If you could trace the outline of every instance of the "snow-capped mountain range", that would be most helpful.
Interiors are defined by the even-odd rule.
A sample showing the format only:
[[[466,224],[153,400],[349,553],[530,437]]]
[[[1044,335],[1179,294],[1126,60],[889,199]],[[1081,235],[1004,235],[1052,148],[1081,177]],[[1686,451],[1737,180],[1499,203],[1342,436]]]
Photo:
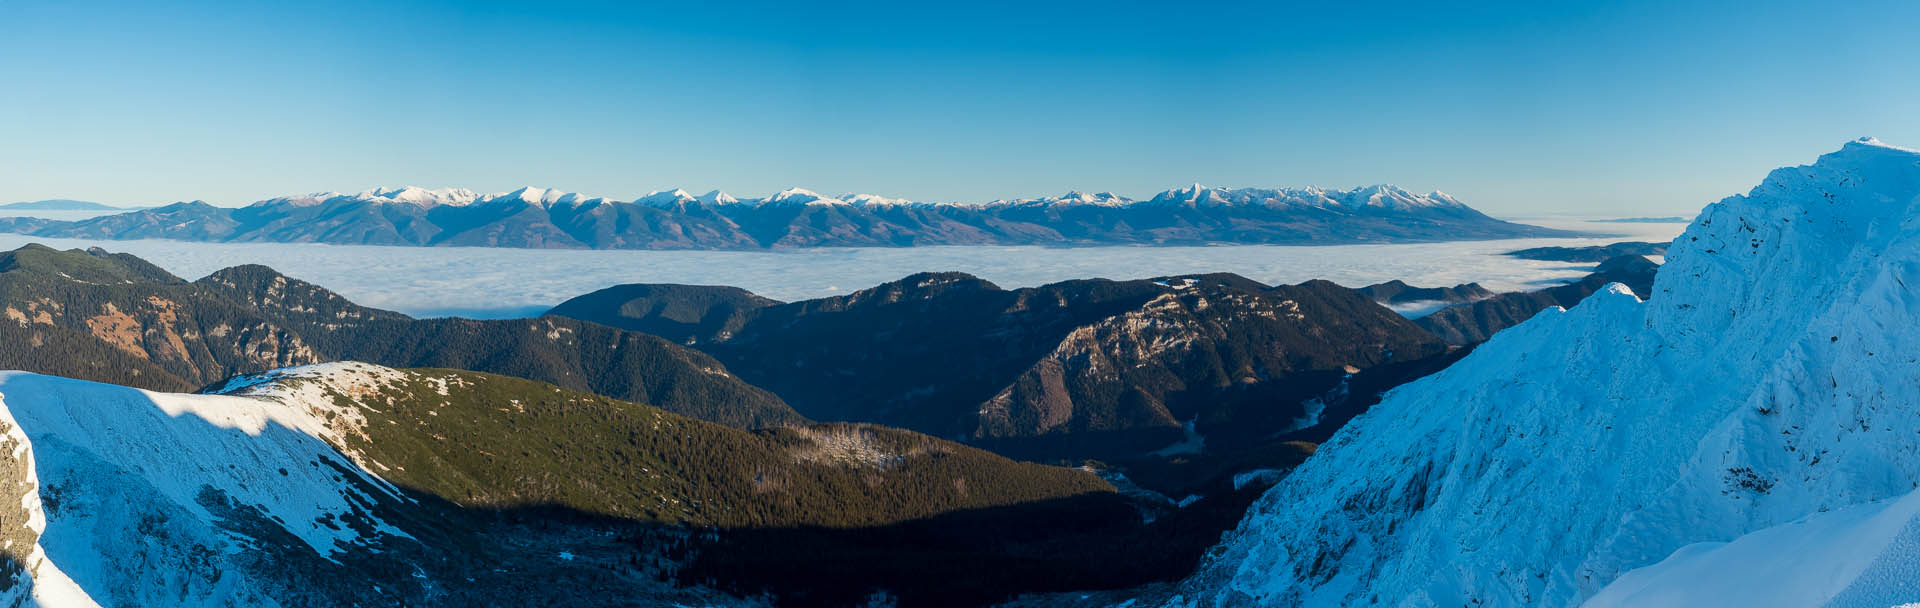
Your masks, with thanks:
[[[1171,605],[1658,606],[1884,606],[1920,601],[1920,362],[1920,172],[1920,153],[1863,138],[1807,166],[1777,169],[1749,193],[1711,204],[1675,242],[1646,302],[1617,284],[1568,310],[1544,313],[1499,334],[1453,366],[1395,391],[1321,447],[1317,455],[1266,494]]]
[[[630,202],[658,208],[694,204],[754,206],[788,204],[888,207],[901,206],[986,208],[991,207],[1071,205],[1123,206],[1132,204],[1230,206],[1405,209],[1467,206],[1448,194],[1437,191],[1421,195],[1385,183],[1347,190],[1317,188],[1218,188],[1197,184],[1162,191],[1147,199],[1135,199],[1104,192],[1091,194],[1075,191],[1056,196],[972,202],[930,202],[860,193],[830,196],[799,187],[790,188],[765,197],[741,199],[716,189],[697,196],[683,189],[657,190]],[[349,201],[382,204],[407,204],[427,207],[516,202],[546,206],[595,204],[621,201],[538,187],[524,187],[513,191],[483,195],[464,188],[430,189],[410,186],[397,188],[375,188],[353,193],[329,192],[271,198],[257,202],[252,206],[313,205],[334,201]]]
[[[953,201],[921,201],[868,194],[845,194],[829,196],[801,188],[788,188],[761,198],[741,199],[716,189],[698,196],[679,188],[654,191],[631,202],[656,208],[701,203],[712,205],[846,205],[853,207],[898,207],[905,204],[926,207],[1011,207],[1015,205],[1097,205],[1108,208],[1147,202],[1156,205],[1262,205],[1266,207],[1378,207],[1382,209],[1420,209],[1424,207],[1468,207],[1445,192],[1418,194],[1385,183],[1342,191],[1316,188],[1219,188],[1194,184],[1166,190],[1149,198],[1135,199],[1106,192],[1095,194],[1077,192],[1041,198],[997,199],[983,203],[957,203]],[[407,185],[403,188],[371,188],[350,194],[327,192],[267,199],[253,203],[253,207],[272,207],[276,205],[318,205],[327,201],[357,201],[429,207],[444,205],[485,205],[489,203],[533,203],[537,205],[588,205],[592,203],[612,203],[613,199],[531,186],[497,194],[477,194],[466,188],[421,188]]]
[[[926,202],[868,194],[826,195],[797,187],[759,198],[739,198],[717,190],[698,195],[680,189],[660,190],[629,202],[533,187],[485,195],[467,189],[377,188],[354,193],[327,192],[267,199],[237,209],[192,202],[72,222],[30,218],[0,218],[0,230],[51,237],[131,239],[144,238],[232,242],[319,242],[341,244],[490,246],[544,248],[651,249],[752,249],[828,246],[1190,244],[1230,243],[1303,244],[1461,240],[1568,235],[1563,232],[1489,218],[1445,193],[1416,194],[1387,184],[1341,191],[1317,188],[1215,188],[1195,184],[1136,200],[1106,192],[972,203]]]

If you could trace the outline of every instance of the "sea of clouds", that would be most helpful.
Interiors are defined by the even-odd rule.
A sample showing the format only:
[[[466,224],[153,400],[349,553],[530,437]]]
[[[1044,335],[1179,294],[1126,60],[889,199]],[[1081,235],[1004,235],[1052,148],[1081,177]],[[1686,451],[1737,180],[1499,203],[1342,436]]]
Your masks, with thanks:
[[[233,265],[256,263],[331,289],[360,304],[421,316],[514,317],[535,315],[570,297],[622,283],[676,283],[738,286],[768,297],[787,301],[843,294],[923,271],[962,271],[1011,289],[1080,278],[1128,279],[1210,272],[1233,272],[1268,284],[1293,283],[1319,278],[1354,287],[1397,279],[1422,287],[1477,282],[1495,291],[1530,290],[1584,276],[1592,265],[1520,260],[1500,253],[1527,247],[1596,245],[1624,240],[1663,241],[1676,237],[1686,224],[1614,224],[1575,219],[1530,219],[1524,222],[1611,235],[1593,238],[1529,239],[1410,244],[1308,246],[1100,247],[1067,248],[1015,247],[828,248],[763,252],[701,251],[603,251],[357,246],[263,243],[195,243],[157,240],[109,241],[40,238],[0,233],[0,248],[12,249],[33,241],[64,249],[96,246],[141,257],[190,280]]]

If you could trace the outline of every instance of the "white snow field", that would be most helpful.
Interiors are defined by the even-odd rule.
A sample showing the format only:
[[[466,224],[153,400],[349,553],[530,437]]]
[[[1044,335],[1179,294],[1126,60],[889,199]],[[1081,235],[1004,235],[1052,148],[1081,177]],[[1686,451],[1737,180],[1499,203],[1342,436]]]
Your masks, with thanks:
[[[229,508],[255,510],[280,523],[286,533],[325,557],[370,535],[406,535],[366,512],[375,491],[399,499],[391,487],[364,471],[330,445],[327,438],[348,429],[356,418],[319,392],[259,390],[249,397],[157,393],[112,385],[20,372],[0,372],[0,421],[7,424],[16,460],[27,459],[28,480],[21,500],[31,514],[37,541],[26,564],[33,583],[8,590],[29,593],[42,605],[273,605],[259,581],[251,580],[237,563],[248,558],[254,541],[221,526]],[[306,375],[366,375],[382,369],[361,364],[327,364],[298,370]],[[214,582],[187,583],[195,577],[210,577]],[[332,524],[366,520],[367,526]]]
[[[1394,391],[1263,497],[1170,604],[1190,606],[1573,606],[1589,601],[1603,606],[1882,606],[1920,601],[1920,506],[1913,495],[1920,486],[1920,152],[1860,139],[1808,166],[1777,169],[1749,193],[1711,204],[1677,240],[1646,303],[1616,284],[1567,311],[1548,311],[1500,334],[1448,369]]]

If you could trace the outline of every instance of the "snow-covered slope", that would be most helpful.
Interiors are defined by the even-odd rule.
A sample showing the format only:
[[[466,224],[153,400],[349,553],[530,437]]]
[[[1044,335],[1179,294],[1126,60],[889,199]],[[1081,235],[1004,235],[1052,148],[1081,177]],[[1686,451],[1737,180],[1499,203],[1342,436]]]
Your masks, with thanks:
[[[242,397],[168,394],[21,372],[0,372],[0,400],[16,460],[26,461],[27,505],[38,525],[32,592],[46,604],[67,605],[86,595],[106,605],[270,605],[269,583],[250,577],[266,543],[294,542],[322,557],[338,557],[350,547],[375,547],[381,537],[407,536],[372,513],[374,504],[400,499],[393,489],[351,464],[326,441],[345,420],[330,425],[324,418],[336,409],[329,399],[305,397]],[[278,529],[243,537],[231,531],[244,521],[274,523]]]
[[[1590,598],[1626,605],[1696,605],[1746,597],[1747,605],[1875,605],[1919,601],[1920,521],[1910,495],[1920,484],[1920,210],[1920,153],[1861,139],[1807,166],[1779,169],[1749,193],[1712,204],[1676,242],[1646,304],[1617,284],[1568,311],[1552,310],[1497,335],[1455,366],[1400,389],[1341,431],[1309,461],[1263,497],[1174,605],[1576,605]],[[1738,596],[1700,595],[1709,588],[1741,592]]]
[[[0,549],[6,556],[0,575],[21,583],[0,588],[0,605],[129,606],[499,605],[509,601],[593,603],[593,598],[564,592],[535,593],[545,576],[600,576],[605,564],[587,559],[556,561],[545,537],[524,534],[502,544],[506,529],[464,529],[450,511],[401,490],[368,471],[389,470],[346,449],[367,424],[360,408],[396,398],[392,387],[419,375],[360,363],[332,363],[283,370],[228,382],[218,394],[170,394],[22,372],[0,372],[0,512]],[[627,590],[673,592],[660,583],[640,583]],[[642,605],[657,600],[636,592],[629,600]],[[577,543],[561,545],[584,553]]]
[[[1910,603],[1916,599],[1913,581],[1920,581],[1920,490],[1900,498],[1846,507],[1744,535],[1729,543],[1700,543],[1684,547],[1659,564],[1630,571],[1605,588],[1585,605],[1592,607],[1693,606],[1833,606],[1851,608],[1879,608]]]

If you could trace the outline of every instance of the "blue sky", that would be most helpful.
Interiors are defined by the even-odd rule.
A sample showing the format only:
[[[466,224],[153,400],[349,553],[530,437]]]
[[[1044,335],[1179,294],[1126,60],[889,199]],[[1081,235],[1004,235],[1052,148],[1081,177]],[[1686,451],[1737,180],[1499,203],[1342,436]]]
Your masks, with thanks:
[[[625,199],[670,186],[757,196],[793,185],[829,192],[859,191],[927,200],[978,200],[1098,189],[1139,197],[1179,184],[1348,187],[1381,182],[1447,191],[1491,213],[1682,213],[1750,187],[1774,167],[1803,163],[1860,135],[1920,146],[1920,3],[1791,4],[1553,3],[1316,6],[1276,4],[781,3],[126,3],[0,1],[0,201],[64,197],[135,205],[193,198],[231,206],[282,194],[406,185],[500,191],[533,184]]]

